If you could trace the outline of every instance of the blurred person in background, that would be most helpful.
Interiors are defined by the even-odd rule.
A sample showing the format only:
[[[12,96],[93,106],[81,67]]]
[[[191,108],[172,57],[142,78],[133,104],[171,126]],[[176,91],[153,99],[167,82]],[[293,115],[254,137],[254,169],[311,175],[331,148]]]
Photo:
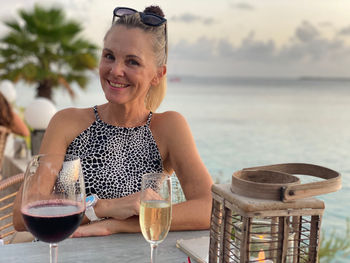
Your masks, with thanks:
[[[10,129],[12,133],[25,137],[31,135],[27,126],[21,118],[13,109],[10,104],[6,99],[4,95],[0,92],[0,126],[4,126]]]
[[[0,181],[4,176],[1,174],[3,158],[4,154],[11,156],[15,153],[13,137],[12,139],[11,135],[29,136],[30,133],[28,128],[19,115],[14,111],[4,95],[0,91],[0,126],[5,127],[9,129],[10,133],[6,138],[5,144],[0,146]]]

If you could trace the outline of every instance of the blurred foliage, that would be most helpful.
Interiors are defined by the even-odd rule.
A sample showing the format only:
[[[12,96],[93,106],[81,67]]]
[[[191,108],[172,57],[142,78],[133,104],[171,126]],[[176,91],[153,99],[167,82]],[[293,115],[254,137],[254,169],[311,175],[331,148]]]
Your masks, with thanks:
[[[340,262],[334,258],[339,257],[344,258],[344,262],[346,261],[345,257],[346,258],[350,256],[350,220],[348,218],[346,224],[346,230],[343,236],[339,236],[333,228],[332,233],[327,237],[325,231],[322,231],[320,242],[319,257],[319,262],[323,263]]]
[[[76,83],[82,89],[86,88],[88,81],[87,71],[94,71],[97,67],[97,46],[84,39],[80,36],[82,31],[82,27],[80,23],[76,21],[67,19],[62,9],[54,7],[50,8],[46,8],[36,5],[32,10],[22,9],[18,10],[19,20],[13,19],[4,21],[5,26],[9,29],[8,33],[0,38],[0,79],[6,79],[16,82],[20,80],[30,84],[35,84],[37,90],[35,95],[51,99],[53,88],[63,87],[69,92],[70,96],[74,98],[74,92],[71,86],[72,83]]]

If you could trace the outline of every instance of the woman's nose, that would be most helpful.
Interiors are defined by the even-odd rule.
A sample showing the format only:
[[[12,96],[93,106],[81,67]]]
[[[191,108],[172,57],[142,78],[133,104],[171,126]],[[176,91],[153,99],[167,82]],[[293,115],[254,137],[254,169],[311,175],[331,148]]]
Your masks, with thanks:
[[[124,71],[125,69],[123,63],[116,61],[115,60],[115,64],[114,62],[111,68],[111,73],[117,76],[123,76],[125,71]]]

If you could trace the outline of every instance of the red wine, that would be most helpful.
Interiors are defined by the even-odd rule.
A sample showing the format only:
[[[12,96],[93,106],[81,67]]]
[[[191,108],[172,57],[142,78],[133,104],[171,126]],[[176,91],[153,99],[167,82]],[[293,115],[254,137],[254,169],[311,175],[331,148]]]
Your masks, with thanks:
[[[30,232],[41,241],[52,243],[56,243],[61,241],[70,236],[80,224],[84,214],[84,209],[81,204],[66,200],[49,200],[45,201],[40,201],[29,204],[21,209],[25,224]]]

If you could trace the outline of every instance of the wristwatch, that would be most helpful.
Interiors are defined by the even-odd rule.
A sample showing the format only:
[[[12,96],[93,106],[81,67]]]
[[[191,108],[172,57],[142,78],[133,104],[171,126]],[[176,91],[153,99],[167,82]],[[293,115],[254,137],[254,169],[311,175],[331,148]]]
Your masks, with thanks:
[[[85,214],[90,221],[92,222],[101,220],[101,218],[97,217],[95,212],[94,207],[99,199],[97,195],[95,194],[93,194],[86,197],[86,207]]]

